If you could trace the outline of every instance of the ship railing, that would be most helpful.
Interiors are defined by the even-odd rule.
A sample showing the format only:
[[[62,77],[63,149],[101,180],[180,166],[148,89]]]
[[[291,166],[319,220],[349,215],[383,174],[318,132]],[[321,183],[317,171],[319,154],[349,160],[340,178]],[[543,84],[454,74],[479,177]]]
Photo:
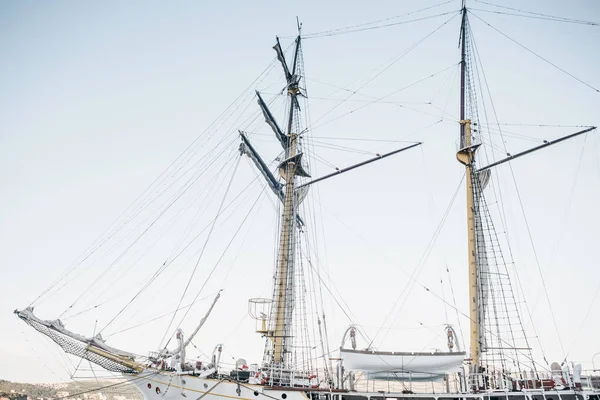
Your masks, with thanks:
[[[318,386],[318,379],[317,375],[314,371],[302,370],[295,370],[272,365],[263,366],[263,371],[268,378],[267,384],[271,386],[296,387],[304,387],[309,388]]]
[[[394,378],[384,379],[376,379],[376,375],[363,372],[354,371],[345,378],[343,389],[355,390],[361,392],[374,392],[395,393],[399,392],[410,393],[451,393],[453,394],[465,392],[465,376],[458,374],[448,374],[441,378],[437,378],[430,380],[422,380],[422,374],[414,374],[408,371],[402,375]]]
[[[586,391],[600,391],[600,371],[583,371],[581,377],[581,386],[576,386],[572,376],[566,382],[572,383],[556,386],[554,378],[550,372],[514,372],[486,371],[482,373],[465,374],[459,373],[448,374],[442,379],[431,381],[416,380],[410,379],[410,373],[403,379],[395,380],[391,379],[387,380],[373,379],[369,374],[354,372],[352,376],[353,388],[359,391],[374,392],[441,393],[447,393],[451,394],[464,393],[507,392],[534,392],[538,393],[553,392],[568,388]]]
[[[467,380],[469,389],[474,392],[493,391],[510,391],[539,390],[544,391],[562,389],[568,388],[578,390],[600,390],[600,376],[597,372],[591,371],[582,371],[579,381],[577,383],[573,374],[561,374],[557,376],[551,373],[517,372],[490,371],[492,372],[474,373],[469,374]]]
[[[582,376],[582,381],[585,381],[587,388],[595,390],[600,391],[600,370],[589,370],[587,371],[583,371]]]

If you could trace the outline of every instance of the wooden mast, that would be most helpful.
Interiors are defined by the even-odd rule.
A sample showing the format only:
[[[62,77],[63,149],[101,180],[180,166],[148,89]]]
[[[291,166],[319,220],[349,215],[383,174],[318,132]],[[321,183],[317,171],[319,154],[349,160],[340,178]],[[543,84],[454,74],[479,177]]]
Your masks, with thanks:
[[[284,204],[279,246],[279,255],[277,263],[275,300],[275,322],[272,334],[273,352],[273,362],[285,367],[285,341],[290,334],[291,316],[291,307],[293,307],[293,283],[292,279],[295,247],[294,233],[296,212],[294,202],[295,182],[300,160],[297,156],[297,144],[298,134],[293,132],[295,112],[297,111],[297,97],[299,93],[298,80],[295,75],[301,38],[299,34],[296,40],[296,45],[291,73],[287,67],[278,41],[276,46],[286,75],[288,86],[288,94],[291,100],[287,128],[287,140],[286,159],[280,166],[280,173],[286,182]]]
[[[475,152],[478,146],[472,144],[471,125],[471,120],[465,118],[465,106],[467,70],[466,57],[467,9],[463,2],[461,32],[461,79],[460,102],[460,149],[457,153],[457,160],[466,167],[466,173],[468,246],[469,278],[469,289],[470,347],[472,372],[478,372],[481,352],[480,345],[480,334],[478,282],[478,270],[476,252],[475,209],[475,202],[473,186],[474,170]]]
[[[286,334],[286,313],[290,300],[287,295],[289,284],[288,279],[288,275],[292,266],[289,264],[293,262],[294,240],[294,219],[295,213],[293,201],[294,199],[296,164],[293,159],[296,154],[296,143],[297,135],[291,132],[288,136],[289,145],[288,152],[288,161],[285,165],[285,176],[286,184],[282,226],[280,237],[280,243],[278,265],[277,264],[276,295],[275,304],[276,308],[275,321],[275,328],[273,334],[273,350],[274,362],[278,363],[283,361],[283,345]]]

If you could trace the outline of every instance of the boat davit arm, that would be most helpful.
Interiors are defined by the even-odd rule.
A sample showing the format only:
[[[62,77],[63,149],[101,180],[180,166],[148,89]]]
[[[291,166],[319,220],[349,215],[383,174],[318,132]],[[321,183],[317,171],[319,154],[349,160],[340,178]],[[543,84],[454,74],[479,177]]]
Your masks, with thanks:
[[[172,356],[177,354],[181,354],[181,362],[183,363],[184,358],[182,352],[184,352],[186,347],[190,344],[210,315],[213,309],[220,297],[221,291],[219,291],[208,310],[204,317],[200,321],[198,325],[185,341],[183,341],[183,333],[178,329],[178,339],[180,339],[178,347],[175,350],[163,352],[161,355],[164,357]]]

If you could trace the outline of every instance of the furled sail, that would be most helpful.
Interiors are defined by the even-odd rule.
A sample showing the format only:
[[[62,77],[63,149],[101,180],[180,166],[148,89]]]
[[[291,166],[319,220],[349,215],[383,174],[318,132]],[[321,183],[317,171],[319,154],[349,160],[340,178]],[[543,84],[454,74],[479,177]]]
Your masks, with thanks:
[[[286,167],[290,162],[294,162],[296,164],[295,173],[296,176],[306,177],[310,177],[310,175],[306,169],[304,165],[302,165],[302,159],[303,153],[299,153],[291,157],[284,160],[280,163],[278,167],[281,175],[284,179],[286,175]]]
[[[240,152],[246,155],[250,158],[266,180],[268,185],[275,194],[283,201],[284,197],[284,193],[282,189],[282,186],[271,172],[266,164],[250,143],[247,137],[244,133],[239,131],[242,141],[240,145]]]
[[[280,43],[279,38],[276,39],[277,42],[273,47],[277,54],[277,57],[280,62],[281,63],[284,70],[285,75],[288,82],[289,83],[293,76],[288,67]]]
[[[340,349],[341,356],[345,370],[365,372],[369,379],[392,380],[413,380],[430,381],[442,379],[447,374],[459,372],[465,357],[465,352],[456,352],[450,353],[444,352],[420,353],[400,352],[386,352],[363,350]]]
[[[248,156],[252,160],[267,182],[272,191],[276,194],[279,199],[283,202],[285,198],[285,194],[282,188],[282,186],[271,172],[266,164],[250,143],[246,135],[240,131],[242,142],[240,145],[240,152]],[[296,214],[297,221],[301,227],[305,225],[300,215]]]
[[[300,46],[301,37],[297,36],[295,43],[296,43],[294,54],[294,57],[292,66],[291,71],[286,62],[278,37],[276,45],[272,47],[277,52],[277,58],[280,62],[283,68],[287,83],[287,87],[290,94],[293,94],[291,98],[292,104],[298,109],[300,109],[299,103],[296,97],[297,94],[300,94],[299,88],[300,76],[296,73],[298,57]]]
[[[277,58],[280,62],[283,68],[286,79],[288,84],[288,88],[297,87],[299,82],[299,77],[296,73],[297,62],[298,58],[298,54],[300,47],[300,36],[295,40],[296,44],[294,54],[294,58],[291,72],[286,61],[278,37],[276,45],[272,47],[277,52]]]
[[[477,171],[477,175],[479,180],[480,189],[482,193],[485,188],[486,188],[490,180],[491,176],[491,170],[487,169],[488,170],[481,171]]]
[[[308,193],[310,186],[303,186],[305,187],[298,188],[294,193],[294,201],[297,205],[301,204],[306,197]]]
[[[262,111],[265,118],[266,123],[271,127],[281,144],[284,149],[288,149],[288,138],[279,127],[273,116],[258,91],[256,91],[258,98],[258,103]]]

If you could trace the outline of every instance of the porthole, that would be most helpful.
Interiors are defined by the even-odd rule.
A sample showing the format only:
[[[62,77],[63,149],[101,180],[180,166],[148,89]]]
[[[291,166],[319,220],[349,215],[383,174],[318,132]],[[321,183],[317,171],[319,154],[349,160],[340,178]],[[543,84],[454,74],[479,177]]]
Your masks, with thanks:
[[[147,385],[148,389],[151,389],[152,386],[151,383],[148,383]]]
[[[236,393],[239,395],[237,396],[241,395],[241,389],[239,387],[236,389]]]
[[[161,393],[161,391],[159,387],[156,387],[156,393],[159,394]]]
[[[281,398],[285,400],[287,398],[287,394],[283,393],[281,396]]]
[[[259,394],[259,392],[258,391],[254,391],[254,396],[258,396]]]
[[[186,383],[186,381],[184,380],[182,380],[182,384],[185,385]]]
[[[203,383],[205,384],[203,385],[206,390],[208,388],[208,384],[207,383]]]

